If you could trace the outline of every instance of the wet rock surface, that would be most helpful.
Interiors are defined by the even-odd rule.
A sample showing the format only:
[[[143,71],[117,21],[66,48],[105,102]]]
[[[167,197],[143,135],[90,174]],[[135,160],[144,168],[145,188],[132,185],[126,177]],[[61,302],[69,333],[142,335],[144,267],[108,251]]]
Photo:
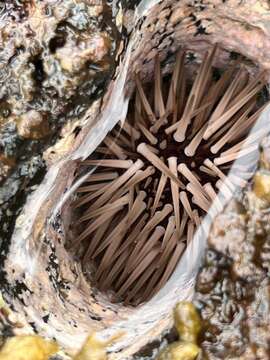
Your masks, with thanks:
[[[114,60],[118,42],[118,31],[112,19],[111,7],[102,1],[71,0],[35,1],[9,1],[0,1],[0,167],[0,204],[1,208],[0,215],[0,243],[10,235],[16,216],[32,186],[41,182],[46,170],[43,152],[62,137],[60,131],[65,124],[74,123],[82,116],[93,101],[100,96],[114,69]]]
[[[244,193],[241,199],[232,201],[224,212],[217,217],[213,224],[209,239],[209,247],[206,252],[204,264],[197,278],[195,304],[200,311],[203,322],[203,328],[201,342],[205,357],[209,359],[269,359],[270,354],[269,339],[270,341],[269,324],[270,277],[269,269],[270,249],[269,224],[270,218],[269,203],[262,203],[255,191],[258,187],[258,178],[261,174],[258,172],[254,178],[255,185]],[[261,188],[267,188],[269,173],[264,173],[264,177],[260,181]]]
[[[100,9],[100,1],[35,1],[35,8],[32,1],[9,1],[1,2],[1,18],[0,25],[3,47],[1,51],[1,62],[3,66],[0,72],[2,97],[0,109],[1,178],[3,185],[0,191],[1,219],[1,234],[0,243],[6,243],[25,198],[40,182],[46,170],[41,153],[56,139],[59,128],[66,122],[83,114],[90,101],[104,89],[104,74],[110,74],[106,60],[114,52],[115,44],[111,39],[112,23],[103,21],[106,11]],[[247,359],[268,359],[268,295],[269,243],[265,232],[268,228],[268,214],[260,209],[250,213],[252,206],[247,204],[243,207],[233,208],[225,214],[215,229],[215,237],[211,236],[206,262],[198,279],[197,290],[197,305],[201,312],[206,330],[201,340],[205,355],[212,359],[228,358]],[[225,48],[236,50],[253,60],[267,66],[269,47],[267,40],[269,5],[267,1],[252,2],[254,6],[251,11],[251,3],[231,0],[223,1],[216,0],[208,7],[201,1],[185,1],[183,11],[174,0],[164,3],[164,12],[158,6],[152,16],[164,21],[156,21],[155,29],[147,28],[151,19],[142,26],[142,44],[149,45],[142,52],[142,46],[135,47],[142,61],[134,60],[135,64],[148,70],[146,65],[156,54],[153,48],[165,54],[167,48],[175,51],[183,41],[198,40],[197,49],[205,46],[206,35],[212,35],[212,41],[224,42]],[[48,122],[50,132],[45,131],[40,139],[21,136],[18,130],[23,116],[30,111],[37,111],[39,120],[34,127],[26,121],[23,134],[32,133]],[[17,283],[14,291],[22,300],[33,295],[23,286],[25,278],[22,283]],[[6,256],[1,247],[0,264]],[[190,61],[196,60],[195,53],[190,52]],[[225,240],[230,242],[229,251],[224,246]],[[222,222],[226,220],[230,237]],[[48,322],[46,309],[43,322]],[[93,44],[101,51],[97,55]],[[250,196],[250,203],[257,200]],[[46,289],[47,284],[37,285]],[[36,331],[34,322],[30,326]],[[54,257],[48,257],[53,264]],[[170,40],[171,36],[178,41]],[[88,17],[89,21],[81,21]]]
[[[1,89],[0,99],[1,99],[2,116],[7,118],[23,114],[31,109],[48,113],[52,125],[70,110],[76,111],[77,115],[84,111],[89,102],[89,97],[94,95],[97,85],[97,78],[106,70],[110,70],[113,54],[116,47],[110,15],[110,11],[102,1],[45,1],[25,2],[20,6],[15,6],[13,1],[2,2],[2,11],[0,21],[0,33],[2,45],[0,53],[1,65],[0,69]],[[2,118],[2,124],[8,121]],[[72,98],[76,95],[76,100]]]

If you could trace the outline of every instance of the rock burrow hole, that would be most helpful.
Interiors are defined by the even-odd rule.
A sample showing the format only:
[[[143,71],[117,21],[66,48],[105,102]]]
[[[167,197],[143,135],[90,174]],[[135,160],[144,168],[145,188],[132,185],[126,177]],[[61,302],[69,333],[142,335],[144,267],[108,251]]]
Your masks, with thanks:
[[[249,133],[265,106],[264,94],[265,90],[264,72],[259,72],[254,76],[250,75],[241,56],[233,56],[225,69],[218,69],[213,65],[218,46],[214,46],[211,50],[205,52],[203,59],[196,69],[191,67],[185,49],[180,49],[175,57],[173,72],[169,75],[162,75],[162,67],[157,56],[155,60],[153,81],[143,85],[139,73],[134,75],[135,90],[129,104],[128,113],[124,123],[118,123],[91,156],[80,165],[79,174],[83,174],[95,165],[95,172],[78,188],[73,204],[72,237],[68,243],[68,249],[80,261],[84,272],[94,286],[109,295],[110,301],[136,306],[151,299],[168,281],[184,251],[214,200],[218,211],[222,210],[223,198],[228,199],[239,189],[245,186],[252,174],[244,167],[239,167],[238,172],[228,179],[227,175],[235,159],[241,157],[248,163],[254,161],[254,153],[258,152],[258,142],[269,129],[259,129],[249,137]]]

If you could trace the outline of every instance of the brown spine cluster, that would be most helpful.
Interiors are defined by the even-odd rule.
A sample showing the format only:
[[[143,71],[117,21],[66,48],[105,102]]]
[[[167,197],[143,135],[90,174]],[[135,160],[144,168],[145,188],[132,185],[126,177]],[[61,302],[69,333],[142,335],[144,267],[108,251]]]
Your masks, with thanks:
[[[227,198],[233,195],[238,186],[244,187],[250,175],[244,168],[239,168],[239,173],[228,179],[227,174],[235,158],[248,157],[258,150],[258,141],[267,129],[259,129],[246,139],[262,110],[257,105],[257,96],[264,86],[262,73],[252,79],[237,60],[217,78],[213,74],[213,61],[216,51],[216,46],[212,51],[206,54],[197,72],[193,82],[188,80],[185,62],[185,51],[180,51],[177,57],[173,74],[170,79],[162,79],[159,59],[156,59],[154,83],[144,88],[138,76],[136,76],[136,92],[124,124],[120,124],[108,135],[97,149],[95,155],[82,163],[82,167],[97,166],[96,170],[78,190],[78,195],[73,207],[79,210],[80,214],[75,223],[78,235],[72,242],[71,247],[74,253],[81,254],[83,269],[88,269],[89,264],[94,264],[92,276],[101,290],[113,290],[116,298],[130,304],[136,305],[149,299],[166,283],[172,274],[186,246],[192,239],[196,229],[214,201],[218,210],[222,210],[222,203],[219,199],[219,190]]]

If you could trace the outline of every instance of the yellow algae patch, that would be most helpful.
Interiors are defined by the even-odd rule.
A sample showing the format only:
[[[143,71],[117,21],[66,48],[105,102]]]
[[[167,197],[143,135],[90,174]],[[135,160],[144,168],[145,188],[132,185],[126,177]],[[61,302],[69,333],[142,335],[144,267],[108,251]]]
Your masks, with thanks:
[[[48,360],[50,356],[54,354],[58,351],[58,345],[54,342],[45,340],[38,336],[17,336],[11,338],[6,341],[2,348],[0,352],[0,360]]]
[[[123,335],[123,332],[119,332],[106,341],[99,340],[96,333],[94,333],[88,337],[85,343],[79,353],[75,356],[74,360],[106,360],[107,358],[106,347],[114,341]]]
[[[174,320],[175,326],[181,339],[182,340],[196,343],[198,335],[201,330],[201,320],[197,311],[192,303],[187,302],[179,302],[176,306],[174,310]]]
[[[195,360],[199,354],[201,350],[197,343],[198,336],[201,330],[201,320],[199,315],[196,309],[192,303],[183,301],[177,304],[174,310],[174,324],[177,330],[180,340],[173,343],[169,345],[158,354],[156,360]]]
[[[195,360],[200,351],[200,349],[196,344],[179,341],[180,342],[175,342],[171,344],[162,351],[161,352],[158,356],[156,360]]]

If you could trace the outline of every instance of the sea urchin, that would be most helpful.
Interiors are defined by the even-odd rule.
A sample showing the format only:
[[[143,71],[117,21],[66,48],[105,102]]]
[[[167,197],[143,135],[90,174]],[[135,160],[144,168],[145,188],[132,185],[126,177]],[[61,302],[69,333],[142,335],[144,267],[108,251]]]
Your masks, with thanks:
[[[238,60],[223,72],[217,72],[213,65],[216,49],[216,45],[211,52],[207,52],[192,81],[188,80],[185,50],[180,50],[177,56],[173,73],[170,78],[166,77],[162,78],[159,58],[155,59],[154,84],[142,85],[138,74],[135,75],[136,90],[134,97],[130,102],[127,118],[108,134],[93,156],[82,162],[81,169],[91,166],[96,166],[96,170],[78,189],[73,205],[77,215],[73,225],[77,234],[70,243],[71,251],[82,260],[83,270],[89,274],[100,290],[112,292],[115,300],[123,300],[129,304],[136,305],[149,299],[168,281],[185,248],[192,238],[204,215],[209,209],[214,199],[216,207],[222,208],[222,204],[218,199],[217,195],[220,189],[223,197],[230,197],[239,186],[244,187],[250,175],[244,168],[239,168],[239,173],[228,180],[227,175],[233,161],[239,157],[247,157],[257,151],[257,143],[265,129],[258,130],[249,137],[248,144],[243,148],[247,135],[263,109],[257,105],[257,98],[264,85],[262,72],[252,79]]]

